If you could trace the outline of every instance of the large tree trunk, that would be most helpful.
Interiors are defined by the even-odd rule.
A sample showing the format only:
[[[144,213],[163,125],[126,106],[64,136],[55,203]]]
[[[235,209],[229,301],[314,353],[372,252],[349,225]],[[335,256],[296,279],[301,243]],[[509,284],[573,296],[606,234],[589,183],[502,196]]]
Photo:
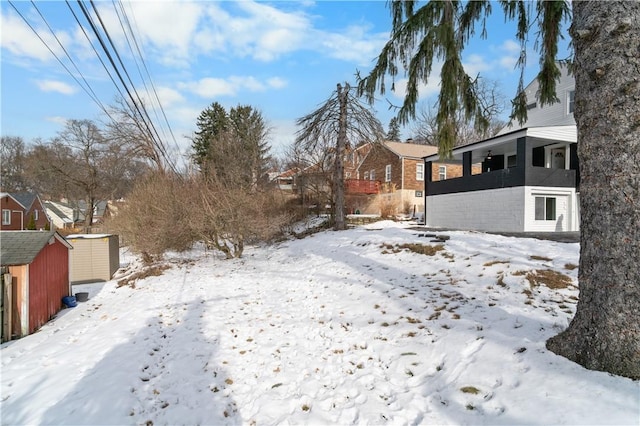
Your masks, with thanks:
[[[335,158],[334,177],[334,205],[335,219],[334,230],[345,230],[347,227],[346,223],[345,210],[344,177],[344,165],[343,158],[346,147],[347,131],[347,104],[348,100],[347,96],[350,88],[348,84],[344,88],[338,83],[337,89],[339,104],[339,124]]]
[[[581,250],[579,276],[580,295],[576,314],[568,329],[546,342],[549,349],[586,367],[640,380],[640,2],[577,1],[573,5],[573,24],[571,28],[575,51],[576,104],[575,115],[578,128],[578,144],[581,178]]]

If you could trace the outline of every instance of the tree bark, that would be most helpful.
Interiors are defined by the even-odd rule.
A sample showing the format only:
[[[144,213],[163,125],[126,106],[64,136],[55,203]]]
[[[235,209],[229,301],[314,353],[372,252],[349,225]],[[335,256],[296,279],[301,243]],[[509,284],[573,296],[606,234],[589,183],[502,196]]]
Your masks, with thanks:
[[[337,86],[339,105],[339,123],[337,143],[336,146],[334,174],[334,207],[335,217],[334,230],[345,230],[347,227],[346,223],[345,210],[344,177],[344,165],[343,158],[346,147],[347,133],[347,112],[348,92],[350,88],[348,84],[343,88],[339,83]]]
[[[574,75],[576,80],[575,111],[578,133],[578,151],[580,163],[581,248],[579,276],[580,291],[576,314],[567,329],[547,342],[547,348],[592,370],[600,370],[640,380],[640,11],[640,1],[589,2],[575,1],[573,5],[573,23],[570,31],[575,49]]]

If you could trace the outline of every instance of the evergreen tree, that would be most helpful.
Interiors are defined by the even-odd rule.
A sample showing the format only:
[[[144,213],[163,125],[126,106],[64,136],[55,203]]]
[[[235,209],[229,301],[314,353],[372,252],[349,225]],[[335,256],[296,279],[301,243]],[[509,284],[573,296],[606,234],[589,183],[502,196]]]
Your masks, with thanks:
[[[267,166],[270,160],[269,152],[270,148],[268,142],[269,130],[261,112],[248,105],[239,105],[230,110],[229,114],[229,118],[232,128],[240,140],[242,147],[243,156],[242,159],[246,169],[245,182],[251,186],[255,186],[264,182],[264,178],[267,171]]]
[[[590,369],[602,370],[636,379],[640,379],[640,269],[637,264],[640,254],[640,169],[637,163],[640,150],[640,86],[638,79],[640,58],[640,2],[624,1],[576,1],[571,9],[566,1],[538,1],[529,8],[529,2],[504,0],[498,3],[508,20],[517,20],[516,35],[521,44],[520,68],[524,70],[528,33],[532,27],[538,32],[537,46],[540,54],[539,91],[538,96],[540,105],[556,103],[556,80],[560,74],[556,58],[562,23],[573,15],[570,31],[575,51],[573,67],[576,83],[574,115],[577,123],[581,182],[580,190],[581,242],[579,277],[580,296],[575,316],[567,330],[547,341],[548,348]],[[393,27],[390,40],[383,48],[371,73],[359,83],[359,88],[372,102],[375,92],[385,90],[384,80],[388,74],[394,78],[402,69],[408,76],[406,97],[398,115],[402,123],[414,117],[419,84],[429,79],[434,58],[442,61],[441,88],[438,100],[436,137],[441,157],[447,157],[455,143],[455,114],[461,108],[483,128],[487,124],[476,95],[476,80],[469,77],[463,68],[461,55],[480,21],[482,35],[486,35],[485,21],[495,3],[488,1],[430,1],[417,10],[415,1],[395,1],[391,2]],[[523,122],[527,115],[522,74],[512,116]]]
[[[390,141],[399,141],[401,140],[400,133],[400,125],[398,121],[397,117],[392,117],[389,123],[388,133],[387,131],[386,139]]]
[[[192,149],[193,151],[192,158],[195,164],[199,166],[201,170],[204,167],[211,143],[219,134],[227,129],[229,125],[229,119],[225,108],[217,102],[215,102],[201,112],[197,119],[196,124],[198,129],[195,133],[195,136],[192,141]]]

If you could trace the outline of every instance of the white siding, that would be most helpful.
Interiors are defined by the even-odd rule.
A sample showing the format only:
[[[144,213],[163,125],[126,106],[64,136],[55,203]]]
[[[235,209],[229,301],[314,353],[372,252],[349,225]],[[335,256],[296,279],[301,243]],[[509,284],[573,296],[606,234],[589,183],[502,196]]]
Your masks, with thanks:
[[[575,231],[579,230],[578,200],[576,194],[575,189],[571,188],[537,187],[525,187],[526,194],[525,203],[525,231],[538,232],[571,231]],[[535,220],[535,197],[551,197],[556,198],[556,219],[552,221],[544,220]]]
[[[578,198],[574,188],[533,187],[514,187],[507,188],[439,195],[427,197],[426,216],[426,225],[430,227],[499,232],[541,232],[574,231],[579,230]],[[535,196],[556,197],[556,220],[535,220]]]
[[[427,197],[426,216],[426,225],[432,227],[449,228],[467,230],[513,232],[518,232],[524,230],[524,187],[519,187],[438,195]]]
[[[118,237],[115,235],[72,235],[66,239],[72,244],[74,249],[70,251],[70,282],[75,283],[98,281],[109,281],[117,269],[116,265],[119,265]]]
[[[536,103],[536,107],[527,111],[527,120],[521,127],[517,121],[511,122],[511,126],[505,126],[498,134],[504,134],[522,128],[527,128],[543,126],[552,126],[575,125],[575,120],[573,114],[568,112],[568,108],[569,93],[575,89],[575,80],[573,76],[568,74],[566,67],[561,67],[561,75],[560,80],[557,84],[556,89],[557,96],[560,102],[542,107],[536,97],[539,87],[537,79],[530,83],[525,89],[527,104]]]

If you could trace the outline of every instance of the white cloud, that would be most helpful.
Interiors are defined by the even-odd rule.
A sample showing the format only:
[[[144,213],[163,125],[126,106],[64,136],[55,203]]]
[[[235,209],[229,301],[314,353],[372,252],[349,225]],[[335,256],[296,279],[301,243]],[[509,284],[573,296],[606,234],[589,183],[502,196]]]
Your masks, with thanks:
[[[192,50],[193,43],[203,11],[204,3],[196,2],[155,2],[151,4],[147,2],[124,2],[124,9],[134,30],[134,34],[143,47],[161,62],[176,65],[184,65],[188,63]],[[120,45],[124,48],[125,42],[118,17],[111,5],[100,7],[100,13],[108,28],[114,29],[112,36],[117,37]]]
[[[421,101],[427,100],[440,92],[440,74],[442,66],[442,63],[438,62],[433,64],[431,73],[427,84],[419,83],[418,88],[419,97]],[[404,100],[406,93],[408,79],[404,78],[395,81],[395,89],[392,93],[396,98]],[[391,87],[391,86],[389,81],[387,87]]]
[[[337,59],[356,62],[359,65],[369,66],[378,55],[383,46],[388,41],[389,33],[380,33],[370,34],[368,26],[351,26],[343,32],[339,33],[329,33],[316,30],[314,38],[318,44],[317,49],[322,51],[329,56]]]
[[[45,119],[46,121],[61,125],[61,126],[65,126],[68,120],[66,117],[58,116],[49,116],[45,117]]]
[[[498,62],[499,66],[506,69],[508,71],[512,71],[515,67],[520,55],[521,49],[521,45],[513,40],[505,40],[502,45],[499,46],[498,50],[501,54],[497,62]]]
[[[177,91],[171,88],[167,87],[158,87],[156,91],[157,91],[158,97],[163,107],[170,107],[176,104],[180,104],[184,102],[184,97]]]
[[[221,96],[236,96],[240,91],[259,92],[263,92],[269,89],[279,89],[286,86],[287,82],[279,77],[270,78],[263,82],[252,76],[231,76],[225,79],[208,77],[192,82],[183,82],[178,84],[178,88],[187,90],[201,97],[210,98]]]
[[[467,74],[472,78],[492,68],[491,64],[482,56],[477,54],[471,54],[463,64],[463,66]]]
[[[267,83],[271,88],[280,89],[286,87],[288,84],[287,80],[283,79],[279,77],[275,77],[267,79]]]
[[[1,29],[0,46],[13,54],[22,58],[34,59],[45,62],[54,60],[54,57],[44,44],[24,22],[20,17],[13,13],[3,13],[0,16],[0,25]],[[56,41],[49,31],[45,28],[36,28],[38,32],[56,54],[62,53]]]
[[[195,82],[181,83],[177,86],[180,88],[185,89],[201,97],[209,98],[213,98],[218,96],[233,95],[236,93],[236,89],[233,87],[232,83],[226,80],[218,78],[204,78]]]
[[[67,95],[71,95],[77,92],[77,88],[76,87],[60,81],[50,80],[41,80],[35,82],[41,91],[48,92],[56,92]]]

